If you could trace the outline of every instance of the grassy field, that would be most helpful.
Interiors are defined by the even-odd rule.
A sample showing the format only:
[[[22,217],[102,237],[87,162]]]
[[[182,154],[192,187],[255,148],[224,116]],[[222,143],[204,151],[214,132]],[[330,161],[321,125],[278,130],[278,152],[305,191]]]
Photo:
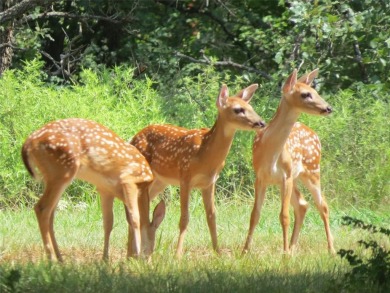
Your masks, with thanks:
[[[285,256],[282,252],[282,235],[278,219],[279,203],[276,196],[268,198],[263,210],[261,222],[256,231],[252,251],[247,255],[241,257],[241,250],[247,231],[252,202],[248,199],[221,201],[217,204],[217,218],[219,239],[223,254],[218,256],[213,253],[200,194],[193,194],[191,202],[191,217],[185,244],[185,254],[181,260],[175,260],[174,253],[178,235],[179,207],[177,199],[169,201],[166,217],[158,232],[156,250],[151,260],[126,260],[127,225],[121,204],[117,202],[115,206],[115,224],[111,239],[110,260],[108,264],[101,261],[103,241],[103,233],[99,201],[83,204],[72,204],[62,201],[56,215],[55,228],[57,239],[65,259],[65,264],[51,264],[46,261],[36,220],[32,209],[13,211],[7,209],[0,212],[0,292],[86,292],[331,292],[340,292],[344,287],[344,275],[350,268],[349,264],[338,256],[331,256],[327,254],[325,233],[319,215],[313,207],[308,212],[301,235],[297,252],[292,256]],[[335,238],[336,249],[351,249],[365,253],[356,242],[361,239],[377,239],[364,231],[341,225],[341,218],[346,214],[383,227],[390,227],[390,220],[385,210],[375,212],[352,206],[335,207],[331,205],[331,228]],[[359,287],[359,291],[382,292],[367,284],[367,288]],[[380,244],[390,247],[389,240],[379,237]]]
[[[222,255],[213,254],[200,194],[193,194],[191,201],[191,218],[185,242],[185,255],[180,261],[173,258],[178,237],[179,207],[176,191],[169,198],[167,215],[158,232],[158,242],[152,261],[126,260],[127,226],[122,206],[118,202],[115,207],[116,220],[111,239],[110,260],[108,264],[101,261],[103,244],[102,217],[98,201],[90,197],[94,189],[88,184],[74,184],[66,191],[72,202],[61,201],[56,215],[55,228],[57,239],[65,259],[65,264],[51,264],[46,261],[35,215],[31,207],[43,187],[28,176],[20,158],[20,148],[27,135],[50,120],[71,117],[80,117],[93,119],[111,128],[126,140],[150,123],[170,123],[192,128],[209,127],[214,123],[216,112],[215,101],[222,83],[228,83],[232,93],[248,85],[248,81],[235,76],[234,81],[209,67],[200,71],[196,78],[184,78],[165,93],[150,78],[132,80],[133,69],[118,67],[111,71],[94,72],[87,69],[80,74],[80,82],[70,86],[47,84],[42,62],[35,60],[26,64],[23,70],[7,71],[0,80],[0,254],[0,292],[251,292],[382,292],[371,281],[377,277],[374,273],[390,272],[390,252],[383,258],[388,266],[371,269],[355,287],[344,274],[351,272],[351,265],[339,256],[329,256],[326,250],[326,238],[322,222],[315,208],[311,207],[305,220],[297,252],[291,257],[282,256],[282,233],[278,218],[280,205],[275,189],[271,189],[263,209],[261,221],[256,231],[251,252],[242,258],[241,252],[248,228],[253,199],[253,171],[251,167],[252,133],[237,133],[223,171],[217,185],[217,216],[218,234]],[[331,209],[331,229],[335,238],[335,248],[355,251],[364,260],[376,254],[358,244],[359,240],[375,241],[388,252],[390,248],[389,237],[342,225],[342,217],[347,215],[384,228],[390,229],[389,205],[390,201],[390,148],[388,88],[383,85],[357,85],[339,92],[322,94],[335,110],[328,120],[303,115],[300,120],[314,129],[320,135],[323,148],[321,170],[323,187]],[[261,116],[269,122],[279,102],[279,86],[276,82],[262,85],[251,104]]]

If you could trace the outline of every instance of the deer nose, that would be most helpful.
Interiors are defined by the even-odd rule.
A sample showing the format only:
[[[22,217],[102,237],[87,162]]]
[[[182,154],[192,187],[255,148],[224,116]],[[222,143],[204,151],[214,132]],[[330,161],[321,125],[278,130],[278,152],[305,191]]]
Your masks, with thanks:
[[[262,121],[259,121],[254,123],[254,127],[258,127],[263,128],[266,126],[266,123]]]
[[[332,109],[329,105],[328,107],[327,105],[326,112],[330,114],[331,112],[332,114]]]

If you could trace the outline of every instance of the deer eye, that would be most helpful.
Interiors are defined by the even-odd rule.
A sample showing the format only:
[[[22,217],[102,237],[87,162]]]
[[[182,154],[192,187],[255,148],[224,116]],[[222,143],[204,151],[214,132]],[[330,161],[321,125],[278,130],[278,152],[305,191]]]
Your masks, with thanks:
[[[311,93],[309,92],[305,93],[301,93],[301,97],[304,99],[309,98],[311,98]]]
[[[242,108],[234,108],[233,110],[235,114],[245,113],[245,110]]]

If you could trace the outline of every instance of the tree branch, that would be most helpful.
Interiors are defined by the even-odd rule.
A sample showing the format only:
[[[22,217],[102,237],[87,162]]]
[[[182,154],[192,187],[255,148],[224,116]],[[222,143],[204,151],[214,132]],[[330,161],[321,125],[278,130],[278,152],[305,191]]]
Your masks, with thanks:
[[[355,54],[355,58],[354,58],[358,64],[361,71],[361,75],[364,83],[368,84],[368,78],[367,71],[365,65],[363,61],[362,55],[359,47],[359,43],[355,40],[353,44],[354,52]]]
[[[260,75],[269,80],[273,80],[271,76],[265,72],[252,67],[250,67],[230,61],[219,61],[213,62],[207,58],[201,59],[196,59],[192,57],[183,54],[179,52],[175,52],[175,56],[181,58],[186,59],[194,63],[197,63],[210,65],[220,67],[232,67],[240,70],[252,72]]]
[[[244,52],[247,57],[247,61],[252,59],[252,53],[245,43],[245,42],[241,41],[239,37],[236,32],[233,32],[228,29],[227,22],[219,18],[207,9],[204,9],[203,4],[199,6],[191,5],[179,5],[177,0],[155,0],[155,2],[172,8],[178,11],[183,14],[197,14],[208,18],[219,26],[225,34],[227,38],[240,48],[242,52]],[[229,15],[236,15],[221,1],[216,1],[225,9],[226,9]]]
[[[56,61],[49,53],[42,51],[39,52],[53,63],[53,67],[54,65],[57,70],[49,73],[54,76],[61,74],[64,79],[68,80],[72,80],[72,76],[73,72],[72,71],[77,63],[81,60],[83,46],[79,46],[78,48],[73,49],[73,44],[77,42],[77,40],[82,37],[79,35],[73,38],[74,39],[69,39],[69,37],[64,30],[64,32],[68,40],[68,44],[67,48],[63,54],[60,54],[60,60]]]
[[[51,18],[49,17],[67,18],[85,20],[91,20],[89,19],[105,21],[111,23],[118,24],[128,22],[130,22],[130,18],[128,17],[123,18],[119,20],[117,19],[118,15],[108,16],[104,16],[85,14],[76,14],[64,12],[51,11],[53,12],[49,12],[41,13],[37,15],[26,15],[20,22],[33,20],[39,18]]]
[[[13,19],[18,17],[23,14],[27,11],[39,5],[44,4],[50,4],[56,1],[54,0],[24,0],[11,7],[3,12],[0,13],[0,24],[3,23],[7,22]]]

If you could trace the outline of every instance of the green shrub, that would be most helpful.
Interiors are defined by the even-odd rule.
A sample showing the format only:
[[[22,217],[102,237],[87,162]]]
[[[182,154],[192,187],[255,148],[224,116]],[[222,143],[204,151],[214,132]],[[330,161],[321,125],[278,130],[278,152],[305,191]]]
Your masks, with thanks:
[[[29,204],[31,197],[40,192],[41,184],[35,182],[29,177],[22,164],[20,153],[21,145],[29,134],[46,123],[53,120],[71,117],[81,117],[95,120],[109,127],[125,139],[128,139],[143,127],[152,122],[162,121],[157,93],[153,88],[153,82],[148,79],[140,81],[131,79],[130,69],[122,68],[116,68],[110,72],[106,71],[95,73],[89,70],[84,70],[81,75],[79,83],[66,87],[45,83],[46,76],[40,75],[42,63],[36,60],[26,64],[24,70],[8,70],[0,80],[2,91],[0,98],[0,135],[1,139],[0,162],[0,206],[15,206]],[[87,183],[75,183],[67,190],[70,195],[81,199],[93,191]]]
[[[346,259],[352,268],[353,269],[346,274],[346,281],[345,285],[347,288],[359,291],[362,285],[365,288],[370,287],[372,291],[387,292],[390,290],[390,252],[378,239],[373,239],[369,241],[363,240],[358,241],[359,245],[365,249],[366,255],[357,253],[351,249],[347,250],[341,249],[338,253],[341,257]],[[373,234],[380,233],[390,239],[390,229],[380,228],[373,225],[367,224],[360,220],[349,217],[343,217],[343,224],[348,225],[368,231],[371,235]]]
[[[340,92],[335,96],[329,97],[323,96],[333,105],[334,113],[326,119],[321,119],[317,117],[307,117],[308,123],[321,137],[323,157],[322,162],[323,187],[331,198],[340,198],[342,202],[348,202],[354,205],[359,204],[385,204],[389,202],[390,188],[389,180],[390,176],[390,149],[389,145],[390,137],[390,121],[387,117],[390,111],[386,90],[378,86],[362,85],[358,84],[353,88]]]
[[[104,124],[112,129],[127,140],[142,128],[152,123],[168,123],[190,128],[212,127],[217,115],[215,104],[222,83],[227,83],[231,95],[254,82],[261,84],[250,104],[268,122],[273,116],[280,100],[280,89],[276,81],[263,84],[259,81],[250,80],[247,76],[232,76],[209,67],[197,65],[188,66],[180,72],[181,76],[171,80],[169,84],[159,84],[148,78],[133,79],[133,70],[125,67],[117,67],[113,69],[96,72],[86,69],[80,75],[78,82],[70,86],[61,86],[46,82],[47,78],[42,72],[42,62],[35,60],[25,64],[23,70],[7,70],[0,80],[0,149],[0,206],[10,207],[30,204],[41,191],[41,184],[36,182],[29,177],[22,164],[20,156],[20,147],[27,136],[34,130],[52,120],[70,117],[80,117],[92,119]],[[390,134],[389,106],[386,87],[379,85],[367,85],[357,84],[353,87],[340,92],[333,97],[318,91],[333,107],[334,113],[327,118],[304,115],[299,119],[314,129],[322,140],[322,187],[331,202],[356,204],[383,205],[389,202],[390,186],[388,179],[390,175],[389,148]],[[235,138],[225,166],[217,183],[217,198],[252,197],[254,177],[252,166],[252,145],[254,132],[238,131]],[[93,189],[87,183],[75,183],[67,190],[67,194],[76,199],[83,199],[93,193]]]

